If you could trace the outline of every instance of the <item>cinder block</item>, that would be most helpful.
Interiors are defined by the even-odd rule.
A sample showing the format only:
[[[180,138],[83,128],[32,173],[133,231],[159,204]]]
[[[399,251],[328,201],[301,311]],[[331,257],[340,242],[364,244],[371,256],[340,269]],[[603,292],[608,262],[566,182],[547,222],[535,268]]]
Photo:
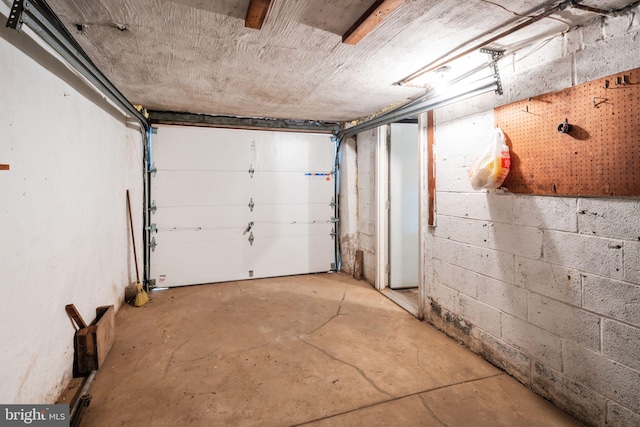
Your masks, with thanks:
[[[613,321],[609,320],[604,320],[603,329],[603,353],[608,357],[633,369],[640,371],[640,328],[636,328]]]
[[[640,67],[640,55],[621,55],[620,52],[635,52],[640,50],[640,37],[637,37],[637,33],[628,33],[614,37],[601,38],[589,44],[586,28],[585,30],[585,49],[575,54],[576,60],[577,80],[577,84],[587,82],[615,74],[620,74],[621,70],[628,70]],[[593,31],[593,35],[597,35],[597,31]]]
[[[517,317],[526,320],[527,318],[527,296],[528,292],[524,289],[501,281],[482,276],[478,276],[477,281],[477,291],[479,300],[493,307]]]
[[[507,253],[471,246],[468,255],[468,268],[481,274],[509,283],[515,283],[515,256]]]
[[[459,312],[459,295],[457,291],[453,289],[441,284],[436,282],[429,285],[429,297],[431,300],[436,302],[438,306],[455,313]]]
[[[453,152],[453,150],[442,150],[443,152],[438,151],[436,154],[437,164],[437,168],[441,170],[445,170],[453,168],[470,168],[471,160],[467,154],[456,152],[458,151]]]
[[[640,413],[640,373],[570,341],[565,341],[563,345],[563,361],[564,371],[567,376],[627,408],[636,413]]]
[[[606,418],[606,427],[635,427],[640,426],[640,414],[633,412],[626,408],[614,403],[609,403]]]
[[[571,304],[575,306],[581,306],[582,302],[582,286],[580,273],[578,271],[551,264],[547,262],[516,257],[516,284],[533,292]]]
[[[603,23],[601,19],[597,19],[588,23],[582,27],[583,37],[583,43],[588,46],[592,47],[604,39],[604,27]]]
[[[458,266],[469,269],[471,269],[469,262],[469,246],[465,244],[460,243],[445,239],[434,237],[433,240],[433,244],[434,258]]]
[[[640,242],[624,242],[624,253],[623,257],[624,261],[624,278],[627,280],[636,284],[640,284]]]
[[[553,63],[558,59],[563,58],[564,54],[564,42],[563,37],[554,37],[542,46],[535,44],[530,45],[517,51],[512,58],[512,66],[508,68],[518,75],[528,70],[537,69],[549,71],[554,66],[549,63]]]
[[[493,223],[489,225],[488,236],[488,244],[490,248],[531,259],[536,259],[540,258],[542,254],[543,234],[539,229],[531,227],[517,226],[507,224]]]
[[[479,341],[476,345],[475,351],[481,356],[496,366],[514,377],[523,384],[528,385],[530,384],[531,363],[528,355],[488,333],[481,331],[479,333]]]
[[[432,263],[434,275],[434,281],[449,287],[467,295],[475,298],[477,294],[476,289],[476,283],[477,275],[469,270],[433,258]]]
[[[577,199],[560,197],[531,196],[515,195],[513,202],[513,223],[519,225],[542,228],[549,230],[554,230],[572,232],[577,232]]]
[[[510,223],[512,215],[512,196],[508,194],[504,195],[502,194],[482,193],[476,192],[468,194],[452,193],[444,193],[437,193],[437,213],[441,214],[458,217],[504,223]]]
[[[458,192],[471,193],[476,191],[471,186],[468,176],[468,170],[467,166],[462,168],[451,168],[443,170],[436,168],[436,188],[438,192]]]
[[[557,370],[561,370],[562,366],[562,339],[538,327],[520,319],[507,314],[502,314],[502,339],[506,342],[524,351],[532,357]]]
[[[583,279],[583,307],[587,309],[621,321],[627,322],[640,327],[640,286],[633,285],[600,277],[587,275]]]
[[[627,240],[636,241],[640,240],[640,201],[635,200],[613,199],[579,199],[578,204],[578,224],[580,233],[609,238],[617,238]]]
[[[566,377],[561,373],[538,362],[534,362],[532,372],[532,379],[531,384],[534,392],[551,401],[566,412],[580,420],[589,426],[598,427],[602,426],[604,421],[606,410],[606,398],[584,386]]]
[[[549,298],[537,294],[531,293],[528,299],[528,308],[529,322],[563,338],[575,341],[584,346],[596,350],[600,350],[600,318],[583,310]]]
[[[440,238],[453,240],[459,242],[477,246],[486,246],[488,237],[488,223],[485,221],[466,219],[443,215],[439,215],[437,226],[434,231],[434,235]]]
[[[623,275],[622,254],[623,241],[614,240],[554,231],[546,231],[543,246],[543,259],[554,264],[576,269],[584,272],[596,274],[606,277],[621,279]]]
[[[514,102],[544,94],[557,91],[565,88],[571,86],[571,79],[572,61],[570,57],[557,57],[552,60],[544,59],[545,64],[540,67],[540,63],[524,70],[520,70],[516,77],[507,77],[508,98],[509,102]],[[530,104],[530,111],[535,113],[535,101]]]
[[[495,336],[501,336],[501,315],[499,311],[486,304],[462,294],[459,297],[460,316],[468,322],[485,331]]]

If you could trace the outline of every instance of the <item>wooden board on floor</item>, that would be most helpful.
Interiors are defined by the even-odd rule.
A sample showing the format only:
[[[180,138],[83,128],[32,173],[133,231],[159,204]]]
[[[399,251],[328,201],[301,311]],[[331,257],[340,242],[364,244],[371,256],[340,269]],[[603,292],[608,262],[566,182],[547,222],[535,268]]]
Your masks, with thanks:
[[[115,310],[113,305],[108,306],[104,306],[96,308],[96,318],[92,324],[76,331],[77,370],[79,375],[85,374],[93,370],[98,370],[102,365],[112,347],[115,340]]]

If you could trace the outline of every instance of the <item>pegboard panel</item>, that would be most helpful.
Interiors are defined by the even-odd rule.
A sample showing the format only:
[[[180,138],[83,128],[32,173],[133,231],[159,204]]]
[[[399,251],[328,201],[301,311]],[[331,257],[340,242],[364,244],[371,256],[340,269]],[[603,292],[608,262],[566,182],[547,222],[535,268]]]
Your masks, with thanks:
[[[640,68],[576,86],[557,92],[534,97],[495,109],[495,124],[504,131],[511,152],[511,170],[503,185],[511,192],[544,195],[590,196],[640,196]],[[568,134],[557,131],[566,118],[570,126]]]

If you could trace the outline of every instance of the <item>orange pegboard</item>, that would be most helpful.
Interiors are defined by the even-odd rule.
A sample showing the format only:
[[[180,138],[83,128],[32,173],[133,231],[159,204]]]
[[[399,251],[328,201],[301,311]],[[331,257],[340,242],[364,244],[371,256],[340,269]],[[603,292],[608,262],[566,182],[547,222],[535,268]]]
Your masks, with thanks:
[[[578,196],[640,196],[640,69],[636,69],[555,92],[535,97],[494,109],[496,125],[504,130],[511,153],[511,170],[503,185],[513,193]],[[558,133],[558,127],[566,118],[571,127],[569,133]]]

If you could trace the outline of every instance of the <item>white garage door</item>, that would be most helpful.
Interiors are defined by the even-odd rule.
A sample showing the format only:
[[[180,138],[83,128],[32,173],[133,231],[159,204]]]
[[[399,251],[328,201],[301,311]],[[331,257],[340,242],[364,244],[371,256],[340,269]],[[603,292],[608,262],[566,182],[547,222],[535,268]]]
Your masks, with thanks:
[[[334,267],[335,257],[334,235],[335,231],[333,200],[334,194],[334,144],[330,135],[171,126],[160,126],[153,138],[152,157],[157,171],[151,180],[151,196],[157,208],[151,217],[156,230],[151,236],[155,244],[150,255],[150,277],[158,287],[167,287],[328,271]]]

